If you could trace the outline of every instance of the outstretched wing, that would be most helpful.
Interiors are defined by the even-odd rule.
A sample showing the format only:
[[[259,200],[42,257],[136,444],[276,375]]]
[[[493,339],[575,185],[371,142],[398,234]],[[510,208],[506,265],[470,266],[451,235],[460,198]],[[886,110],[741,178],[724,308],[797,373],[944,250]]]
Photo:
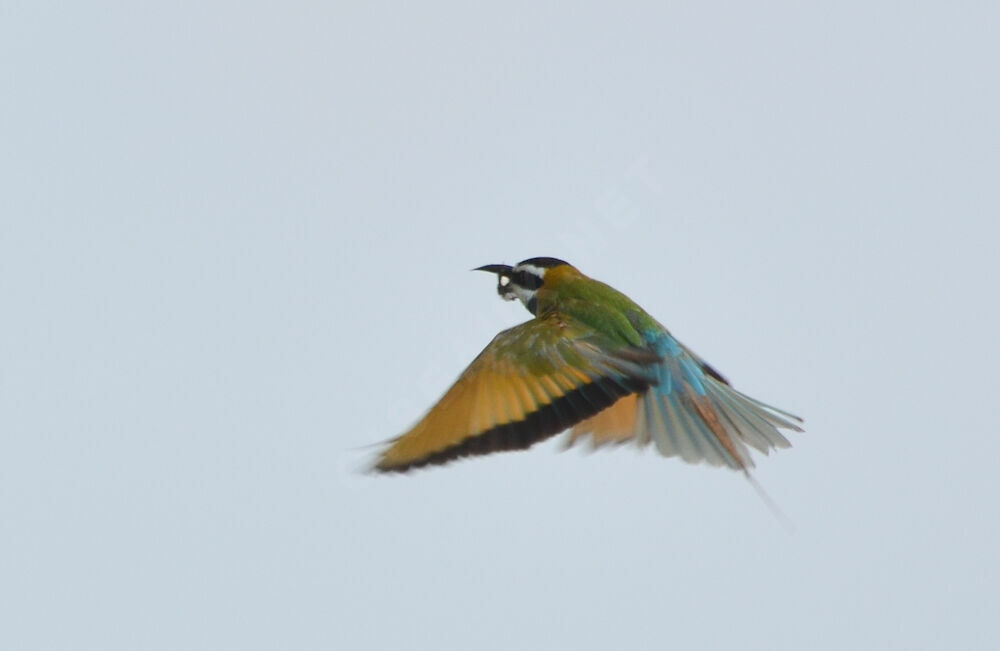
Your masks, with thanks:
[[[568,428],[596,414],[625,396],[644,390],[654,378],[648,369],[660,357],[643,348],[612,346],[602,335],[581,323],[558,313],[551,313],[499,333],[462,374],[456,382],[412,429],[392,441],[374,466],[377,471],[403,471],[424,465],[445,463],[458,457],[525,448]]]

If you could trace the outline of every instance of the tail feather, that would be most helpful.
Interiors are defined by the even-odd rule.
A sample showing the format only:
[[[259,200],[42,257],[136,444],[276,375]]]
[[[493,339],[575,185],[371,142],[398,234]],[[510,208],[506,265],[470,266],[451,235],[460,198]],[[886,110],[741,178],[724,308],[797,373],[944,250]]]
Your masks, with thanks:
[[[790,447],[790,443],[763,414],[762,410],[752,403],[741,400],[738,394],[731,390],[712,391],[718,405],[718,410],[733,433],[735,437],[749,444],[760,452],[767,454],[771,448],[785,448]]]
[[[680,417],[680,411],[670,403],[669,397],[663,396],[661,409],[663,426],[657,433],[656,441],[657,449],[663,456],[683,456],[690,453],[681,447],[686,438],[683,432],[685,426]],[[652,391],[644,395],[644,403],[651,403]]]
[[[737,416],[725,411],[721,411],[721,419],[726,430],[729,435],[737,439],[741,439],[756,450],[766,455],[769,454],[771,447],[774,447],[768,438],[756,428],[745,426],[745,421],[743,422],[744,427],[741,431],[740,424],[736,420]]]
[[[647,393],[644,400],[647,404],[658,405],[660,410],[665,413],[669,425],[655,432],[655,439],[658,451],[665,456],[679,456],[686,462],[693,463],[704,460],[713,465],[723,465],[727,463],[724,452],[718,447],[707,427],[694,415],[677,394],[660,395],[654,390]]]

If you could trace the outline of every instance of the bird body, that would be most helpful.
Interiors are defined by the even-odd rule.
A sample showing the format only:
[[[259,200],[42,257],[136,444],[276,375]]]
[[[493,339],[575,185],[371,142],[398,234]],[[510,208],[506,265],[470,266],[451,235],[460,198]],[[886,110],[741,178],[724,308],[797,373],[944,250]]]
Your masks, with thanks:
[[[378,471],[401,471],[471,455],[523,448],[570,428],[569,443],[588,437],[595,446],[633,441],[642,447],[652,441],[661,454],[746,471],[753,465],[747,445],[762,452],[790,446],[778,428],[801,431],[798,418],[738,392],[719,373],[673,337],[668,330],[620,291],[584,275],[569,263],[553,258],[531,258],[515,266],[489,265],[477,269],[498,274],[497,292],[507,300],[520,300],[534,318],[498,334],[430,411],[410,430],[389,443],[374,466]]]

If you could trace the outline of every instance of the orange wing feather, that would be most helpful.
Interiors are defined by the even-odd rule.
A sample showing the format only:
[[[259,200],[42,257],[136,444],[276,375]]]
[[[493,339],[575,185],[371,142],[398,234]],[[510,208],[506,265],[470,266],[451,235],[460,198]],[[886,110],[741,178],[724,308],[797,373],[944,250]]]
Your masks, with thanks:
[[[439,401],[414,427],[390,443],[374,466],[378,471],[404,471],[414,467],[445,462],[461,456],[524,448],[572,426],[615,404],[618,400],[647,386],[641,351],[627,350],[616,356],[595,343],[596,334],[557,315],[547,318],[532,320],[500,333],[473,362]]]
[[[621,399],[610,407],[573,427],[570,432],[566,443],[567,447],[572,446],[580,439],[589,436],[594,448],[609,444],[621,444],[630,441],[634,435],[636,409],[638,405],[636,394],[632,394]]]

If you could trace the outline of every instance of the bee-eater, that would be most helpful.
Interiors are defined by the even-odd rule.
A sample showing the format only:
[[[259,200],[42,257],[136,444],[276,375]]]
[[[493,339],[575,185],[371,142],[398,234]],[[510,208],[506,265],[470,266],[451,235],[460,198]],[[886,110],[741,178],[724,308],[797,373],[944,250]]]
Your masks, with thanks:
[[[767,454],[770,449],[790,447],[778,428],[800,431],[801,419],[736,391],[721,374],[673,337],[668,330],[627,297],[604,283],[591,279],[563,260],[539,256],[513,266],[494,264],[475,269],[498,274],[497,292],[506,300],[519,299],[534,318],[499,333],[460,376],[456,382],[414,427],[389,443],[373,467],[380,471],[402,471],[431,464],[442,464],[460,457],[525,448],[569,428],[569,443],[588,436],[595,446],[632,441],[642,447],[652,441],[661,454],[747,472],[753,465],[748,446]]]

